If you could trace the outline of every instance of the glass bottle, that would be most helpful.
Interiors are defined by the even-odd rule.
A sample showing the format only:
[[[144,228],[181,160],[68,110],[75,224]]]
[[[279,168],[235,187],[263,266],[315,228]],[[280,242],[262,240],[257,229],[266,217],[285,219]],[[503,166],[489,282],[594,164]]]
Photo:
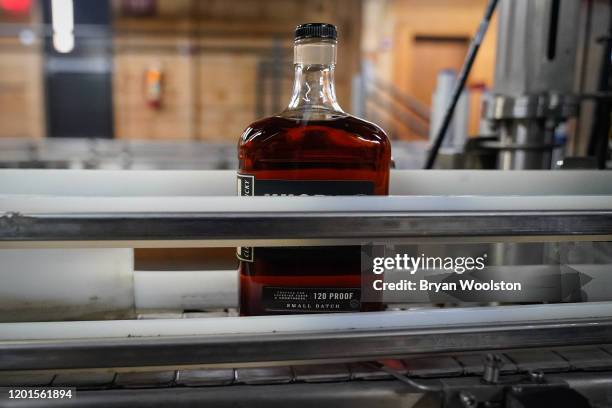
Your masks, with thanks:
[[[374,124],[345,113],[337,103],[334,85],[337,39],[336,27],[329,24],[311,23],[298,26],[295,33],[294,59],[295,75],[292,97],[286,109],[277,115],[257,121],[247,127],[240,139],[238,147],[239,164],[238,185],[240,195],[388,195],[391,153],[390,142],[383,130]],[[253,315],[329,312],[347,312],[381,310],[382,303],[360,301],[360,246],[337,246],[329,247],[238,248],[240,263],[240,315]]]

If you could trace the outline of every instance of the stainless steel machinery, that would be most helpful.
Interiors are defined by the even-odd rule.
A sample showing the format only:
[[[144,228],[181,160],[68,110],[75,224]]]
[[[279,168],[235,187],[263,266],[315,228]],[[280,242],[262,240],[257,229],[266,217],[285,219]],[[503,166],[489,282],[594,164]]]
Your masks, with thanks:
[[[604,166],[608,148],[609,118],[597,108],[606,106],[609,113],[609,90],[601,89],[603,85],[600,79],[609,75],[610,14],[612,10],[608,1],[506,0],[499,3],[499,23],[495,75],[494,97],[487,108],[485,115],[494,122],[499,134],[499,142],[487,142],[489,147],[498,151],[498,169],[550,169],[552,148],[565,141],[554,140],[554,132],[558,125],[569,121],[569,139],[566,153],[571,156],[602,156],[600,167]],[[587,147],[598,139],[604,139],[598,149]]]

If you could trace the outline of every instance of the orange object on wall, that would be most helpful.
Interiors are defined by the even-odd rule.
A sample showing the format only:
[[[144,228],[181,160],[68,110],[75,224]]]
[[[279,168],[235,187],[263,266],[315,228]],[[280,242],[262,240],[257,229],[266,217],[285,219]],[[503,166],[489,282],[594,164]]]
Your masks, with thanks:
[[[161,69],[157,67],[147,69],[145,76],[145,85],[146,99],[148,106],[154,109],[160,109],[162,106],[162,80],[163,74]]]

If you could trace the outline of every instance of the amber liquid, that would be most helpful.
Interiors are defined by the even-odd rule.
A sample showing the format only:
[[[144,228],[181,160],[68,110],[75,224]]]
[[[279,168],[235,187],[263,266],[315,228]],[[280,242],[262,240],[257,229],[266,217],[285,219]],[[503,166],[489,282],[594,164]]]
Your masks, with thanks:
[[[250,125],[241,138],[239,145],[239,173],[255,176],[255,180],[305,180],[370,181],[375,195],[388,195],[388,190],[391,153],[389,140],[383,131],[375,125],[352,116],[338,116],[327,120],[307,121],[276,116],[261,120]],[[360,246],[343,246],[339,247],[312,247],[254,248],[254,262],[240,262],[240,314],[245,316],[273,314],[304,313],[313,311],[269,311],[262,303],[262,292],[264,287],[318,288],[361,288],[360,255]],[[384,306],[379,302],[362,303],[358,310],[365,311],[380,310]]]

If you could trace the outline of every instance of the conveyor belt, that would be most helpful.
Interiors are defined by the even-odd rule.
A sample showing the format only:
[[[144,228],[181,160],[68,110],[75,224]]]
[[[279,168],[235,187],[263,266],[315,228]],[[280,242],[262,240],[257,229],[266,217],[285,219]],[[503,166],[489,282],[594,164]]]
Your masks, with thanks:
[[[224,406],[232,401],[239,406],[249,402],[256,405],[266,401],[265,395],[296,392],[302,402],[308,401],[309,389],[311,401],[329,399],[332,388],[336,388],[340,402],[344,391],[347,402],[363,396],[367,402],[371,393],[398,401],[410,394],[418,401],[422,393],[394,380],[390,374],[363,363],[329,364],[232,368],[151,370],[147,371],[124,369],[118,372],[113,370],[56,372],[4,372],[0,374],[0,387],[35,386],[76,387],[81,406],[97,406],[103,402],[117,404],[108,406],[138,406],[173,401],[172,396],[185,394],[186,402],[191,400],[209,404],[216,402]],[[545,372],[538,381],[566,386],[585,384],[585,380],[591,380],[590,391],[600,388],[604,390],[612,385],[612,344],[587,347],[563,347],[550,349],[510,350],[496,352],[503,362],[499,384],[490,384],[489,388],[498,390],[512,383],[530,382],[528,373]],[[482,394],[483,383],[478,380],[484,369],[485,354],[481,353],[459,354],[409,358],[388,362],[400,373],[429,386],[441,387],[445,394],[475,390]],[[248,386],[258,386],[256,391]],[[232,399],[224,400],[230,394]]]
[[[111,369],[94,371],[90,370],[71,371],[67,372],[9,371],[0,372],[0,386],[25,385],[52,386],[72,386],[85,389],[101,387],[116,388],[142,388],[168,386],[199,386],[277,384],[300,382],[313,383],[364,380],[386,380],[394,378],[389,374],[360,363],[307,364],[288,366],[274,366],[231,368],[211,368],[168,370],[148,370],[141,368],[133,372],[127,367],[118,372]],[[511,350],[495,352],[502,358],[501,374],[516,374],[541,371],[546,373],[576,371],[594,372],[612,370],[612,344],[607,345],[572,347],[561,347],[550,349]],[[477,376],[482,375],[486,353],[460,353],[455,354],[420,357],[411,357],[394,361],[402,367],[397,371],[410,377],[419,378],[442,378],[460,376]]]

